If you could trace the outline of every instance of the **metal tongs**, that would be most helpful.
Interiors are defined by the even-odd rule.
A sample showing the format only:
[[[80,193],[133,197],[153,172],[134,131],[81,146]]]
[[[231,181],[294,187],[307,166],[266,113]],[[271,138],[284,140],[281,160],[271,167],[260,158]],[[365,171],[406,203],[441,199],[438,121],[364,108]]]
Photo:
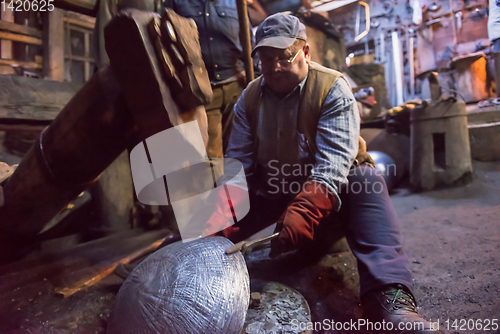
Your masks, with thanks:
[[[264,238],[251,241],[242,241],[226,249],[225,252],[228,255],[234,254],[240,251],[245,258],[248,255],[252,252],[257,250],[261,250],[270,247],[270,241],[274,239],[279,236],[279,232],[278,232]]]

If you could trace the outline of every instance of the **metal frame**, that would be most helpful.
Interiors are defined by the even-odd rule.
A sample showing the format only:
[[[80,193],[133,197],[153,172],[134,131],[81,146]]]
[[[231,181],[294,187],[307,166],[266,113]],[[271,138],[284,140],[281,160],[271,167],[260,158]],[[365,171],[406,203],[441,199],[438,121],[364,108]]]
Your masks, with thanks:
[[[89,73],[89,69],[90,63],[95,63],[95,58],[90,55],[90,42],[91,44],[90,36],[93,32],[88,26],[84,24],[80,25],[74,21],[65,20],[64,24],[65,38],[65,48],[64,57],[65,61],[69,59],[69,66],[71,70],[72,61],[79,61],[84,63],[84,82],[88,81],[92,75]],[[70,31],[72,30],[84,33],[84,48],[85,56],[80,56],[72,55],[71,50],[71,46]]]

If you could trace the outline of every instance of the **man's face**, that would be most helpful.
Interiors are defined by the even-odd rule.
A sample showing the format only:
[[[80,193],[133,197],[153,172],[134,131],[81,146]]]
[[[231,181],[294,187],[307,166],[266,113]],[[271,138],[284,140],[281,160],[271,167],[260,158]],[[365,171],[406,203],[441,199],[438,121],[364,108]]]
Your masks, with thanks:
[[[269,47],[261,47],[258,52],[262,65],[262,70],[266,86],[280,96],[284,96],[291,92],[307,75],[308,68],[308,64],[310,60],[309,45],[305,44],[302,48],[293,48],[293,46],[286,49],[280,49]]]

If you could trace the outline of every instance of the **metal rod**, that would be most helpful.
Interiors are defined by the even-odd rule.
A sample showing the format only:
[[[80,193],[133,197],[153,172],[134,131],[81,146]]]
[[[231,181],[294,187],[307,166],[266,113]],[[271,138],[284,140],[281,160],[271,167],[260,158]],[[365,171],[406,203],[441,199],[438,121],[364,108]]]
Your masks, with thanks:
[[[359,28],[360,22],[360,7],[358,7],[357,15],[356,28],[357,33],[355,34],[357,35],[354,40],[356,42],[360,40],[368,34],[370,30],[370,11],[369,6],[366,2],[360,1],[359,0],[359,5],[363,6],[365,9],[365,30],[361,33],[358,35],[360,27]]]
[[[238,15],[240,30],[240,39],[242,47],[242,52],[243,60],[245,65],[246,83],[250,83],[254,78],[254,74],[253,63],[251,55],[252,46],[251,45],[251,39],[247,6],[247,0],[236,0],[237,5]]]
[[[75,12],[81,14],[96,17],[98,10],[99,0],[54,0],[54,6],[61,9]]]
[[[385,62],[385,37],[384,33],[381,33],[380,36],[380,62],[383,63]]]
[[[415,98],[415,80],[414,59],[414,41],[413,30],[410,29],[408,30],[409,34],[409,42],[408,53],[410,72],[410,92],[411,98]]]
[[[360,24],[360,7],[358,3],[356,14],[355,32],[356,39],[359,34]]]
[[[450,11],[451,15],[451,23],[453,34],[453,39],[454,47],[456,47],[457,41],[457,33],[455,23],[455,18],[453,8],[453,4],[452,0],[449,0]]]
[[[403,103],[403,86],[402,77],[403,73],[402,72],[401,51],[399,39],[397,31],[392,31],[392,44],[393,48],[394,70],[396,85],[396,91],[397,95],[396,105],[400,107]]]

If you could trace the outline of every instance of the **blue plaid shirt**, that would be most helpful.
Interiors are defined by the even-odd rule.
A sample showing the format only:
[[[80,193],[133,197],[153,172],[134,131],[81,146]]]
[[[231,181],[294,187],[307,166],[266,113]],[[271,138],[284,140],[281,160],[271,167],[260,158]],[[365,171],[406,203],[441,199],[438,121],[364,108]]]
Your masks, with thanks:
[[[264,196],[275,195],[296,195],[301,189],[300,185],[308,178],[323,184],[338,197],[338,190],[348,183],[347,176],[357,154],[360,120],[356,102],[349,85],[344,78],[339,78],[331,88],[322,106],[317,131],[316,141],[319,152],[314,155],[310,152],[305,136],[298,131],[297,122],[301,94],[306,78],[292,92],[281,100],[270,91],[263,86],[257,135],[259,146],[255,153],[255,143],[245,111],[245,90],[234,107],[233,127],[226,154],[227,158],[237,159],[242,163],[250,190]],[[336,210],[340,209],[340,199]]]

